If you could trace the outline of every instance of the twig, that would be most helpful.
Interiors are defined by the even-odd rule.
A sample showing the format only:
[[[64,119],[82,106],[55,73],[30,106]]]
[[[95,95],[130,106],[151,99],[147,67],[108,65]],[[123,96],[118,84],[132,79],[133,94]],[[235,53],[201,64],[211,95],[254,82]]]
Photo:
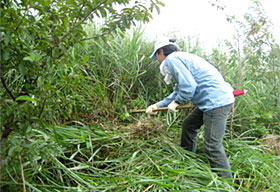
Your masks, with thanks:
[[[143,191],[145,192],[149,191],[150,188],[154,186],[154,184],[153,184],[149,186]]]
[[[25,180],[24,176],[24,172],[21,158],[21,154],[19,151],[19,157],[21,170],[22,180],[23,187],[23,191],[26,192]]]
[[[58,47],[61,42],[76,28],[78,27],[78,25],[88,19],[89,16],[96,10],[101,6],[107,2],[109,0],[105,0],[97,6],[92,9],[84,18],[77,22],[77,18],[75,21],[75,23],[73,27],[66,33],[62,36],[62,38],[56,41],[56,47]],[[88,40],[99,37],[101,36],[96,36],[88,39],[87,38],[85,39],[81,39],[81,41]],[[48,54],[51,53],[55,46],[53,47],[49,50]],[[61,53],[58,57],[57,59],[63,56],[64,53]],[[103,34],[100,35],[102,36],[107,35],[105,34],[107,33],[103,33]],[[71,45],[70,45],[65,49],[69,49]],[[81,11],[83,7],[79,10]],[[80,14],[81,13],[77,14],[80,15]]]
[[[8,87],[7,86],[5,80],[3,76],[2,69],[2,62],[0,62],[0,78],[3,86],[12,99],[15,101],[16,98],[15,97]]]
[[[18,30],[23,21],[23,20],[25,17],[29,9],[28,4],[29,6],[29,0],[26,4],[26,9],[24,14],[17,26],[15,30],[16,32]]]
[[[63,37],[57,42],[59,43],[67,37],[74,29],[78,27],[78,25],[86,20],[87,20],[88,17],[96,10],[108,1],[109,0],[105,0],[97,6],[92,9],[87,15],[73,26],[68,32],[63,35]]]
[[[247,59],[248,59],[249,55],[250,51],[251,52],[249,49],[245,56],[243,62],[241,60],[240,42],[240,40],[238,36],[238,38],[237,43],[238,55],[239,71],[238,83],[237,84],[236,89],[238,89],[241,83],[242,76],[243,72],[243,68]],[[232,136],[233,122],[235,110],[235,103],[233,103],[232,107],[232,111],[230,123],[230,138],[232,141]],[[236,30],[239,36],[239,34],[239,32],[236,28]]]
[[[89,37],[81,39],[81,41],[84,41],[98,38],[102,37],[109,34],[111,32],[108,31],[103,33],[102,34],[91,37]],[[112,31],[115,29],[110,30]]]
[[[268,126],[273,125],[280,125],[280,123],[263,123]]]
[[[80,16],[81,12],[85,5],[85,1],[83,1],[82,5],[79,11],[77,17],[76,15],[75,25],[77,23]]]
[[[56,93],[56,92],[46,97],[45,98],[43,102],[43,104],[39,114],[39,117],[40,119],[43,112],[45,105],[46,101],[50,98],[54,96]],[[61,91],[65,89],[70,83],[72,79],[69,79],[69,80],[64,87],[63,87],[57,90]]]

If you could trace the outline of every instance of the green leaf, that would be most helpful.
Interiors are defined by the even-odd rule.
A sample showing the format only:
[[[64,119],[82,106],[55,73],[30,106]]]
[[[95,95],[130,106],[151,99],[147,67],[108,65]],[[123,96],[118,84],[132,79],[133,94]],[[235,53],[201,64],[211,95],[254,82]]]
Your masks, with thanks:
[[[100,10],[99,10],[101,14],[102,17],[105,18],[107,17],[107,13],[105,9],[104,8],[100,8]]]
[[[87,56],[83,56],[82,59],[85,63],[89,60],[89,57]]]
[[[27,60],[33,62],[37,62],[43,57],[41,55],[32,53],[29,53],[30,55],[26,57],[25,56],[23,60]]]
[[[11,32],[9,31],[5,34],[4,41],[6,45],[10,42],[11,36]]]
[[[18,67],[19,69],[20,74],[23,76],[27,73],[26,72],[25,67],[23,63],[20,63]]]
[[[3,60],[6,61],[10,58],[10,53],[8,49],[5,49],[3,55]]]
[[[34,99],[26,95],[23,95],[18,97],[17,96],[16,101],[28,101],[37,103],[37,100]]]
[[[44,81],[43,77],[39,77],[37,81],[37,87],[43,87],[44,83]]]

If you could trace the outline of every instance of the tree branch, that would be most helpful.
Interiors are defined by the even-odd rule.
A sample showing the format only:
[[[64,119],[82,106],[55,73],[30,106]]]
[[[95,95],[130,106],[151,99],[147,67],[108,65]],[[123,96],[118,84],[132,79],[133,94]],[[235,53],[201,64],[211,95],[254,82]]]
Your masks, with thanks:
[[[105,0],[97,6],[92,9],[87,15],[73,26],[68,32],[63,35],[63,37],[57,42],[59,43],[67,37],[72,31],[78,27],[78,25],[88,19],[89,16],[100,7],[108,1],[109,0]]]
[[[15,101],[16,98],[15,97],[11,91],[9,89],[6,84],[2,71],[2,63],[0,60],[0,78],[3,86],[12,99]]]
[[[83,1],[82,5],[79,11],[75,21],[75,25],[78,21],[79,16],[80,17],[81,12],[85,5],[85,1]]]
[[[15,30],[16,32],[22,23],[23,21],[23,20],[25,17],[29,9],[28,4],[29,6],[29,1],[28,1],[25,8],[26,8],[26,9],[23,16],[20,21]]]
[[[89,37],[81,39],[81,41],[85,41],[93,39],[99,38],[103,36],[107,35],[111,32],[108,31],[103,33],[102,34],[91,37]],[[112,30],[114,30],[113,28]]]

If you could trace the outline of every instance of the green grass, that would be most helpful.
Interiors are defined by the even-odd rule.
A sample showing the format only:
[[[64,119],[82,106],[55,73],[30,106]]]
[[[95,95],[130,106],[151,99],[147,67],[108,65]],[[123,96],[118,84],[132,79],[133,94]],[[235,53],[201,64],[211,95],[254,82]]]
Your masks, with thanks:
[[[158,68],[158,63],[148,58],[153,48],[153,43],[145,41],[142,30],[137,29],[131,34],[119,32],[103,40],[99,39],[85,42],[80,46],[71,47],[68,55],[62,58],[59,65],[46,68],[46,76],[38,81],[38,95],[34,95],[38,102],[38,107],[29,102],[18,106],[16,101],[12,107],[8,105],[10,101],[3,97],[3,101],[4,121],[0,124],[2,132],[4,126],[12,126],[14,130],[7,140],[1,142],[1,153],[2,157],[0,186],[2,191],[128,191],[264,191],[280,191],[280,158],[268,141],[269,134],[273,136],[279,147],[279,102],[276,97],[279,89],[270,81],[279,79],[278,67],[272,79],[271,73],[253,73],[243,78],[242,87],[248,89],[249,93],[236,99],[235,112],[233,124],[233,140],[229,140],[228,131],[224,142],[231,165],[234,177],[233,182],[220,178],[212,172],[203,151],[203,130],[199,135],[198,154],[189,153],[178,146],[180,138],[180,121],[186,116],[187,111],[176,113],[160,112],[156,118],[147,119],[147,114],[128,116],[131,109],[144,108],[168,95],[174,87],[164,84]],[[236,48],[229,44],[229,53],[221,53],[217,49],[207,56],[199,46],[198,42],[193,46],[190,40],[181,39],[178,43],[186,51],[203,56],[218,68],[233,86],[239,77]],[[275,54],[275,60],[268,58],[267,65],[277,60],[279,54]],[[244,71],[254,69],[254,65],[246,65]],[[256,60],[260,55],[252,55],[249,59]],[[8,122],[14,114],[16,117],[12,122]],[[12,76],[5,74],[12,80]],[[262,78],[257,77],[261,74]]]
[[[9,146],[6,150],[7,155],[3,163],[4,170],[1,174],[1,190],[6,191],[23,191],[23,181],[27,191],[233,191],[237,190],[242,191],[279,191],[280,180],[279,176],[280,168],[279,157],[267,152],[267,148],[256,138],[237,138],[233,140],[226,140],[229,158],[232,166],[235,184],[221,178],[211,171],[207,161],[202,151],[197,154],[189,153],[178,146],[178,137],[180,130],[177,125],[169,127],[158,119],[143,119],[128,125],[105,123],[88,126],[82,124],[74,126],[47,126],[40,130],[32,128],[26,138],[13,134],[7,142]],[[202,143],[200,140],[200,150]],[[22,175],[24,173],[24,181]]]

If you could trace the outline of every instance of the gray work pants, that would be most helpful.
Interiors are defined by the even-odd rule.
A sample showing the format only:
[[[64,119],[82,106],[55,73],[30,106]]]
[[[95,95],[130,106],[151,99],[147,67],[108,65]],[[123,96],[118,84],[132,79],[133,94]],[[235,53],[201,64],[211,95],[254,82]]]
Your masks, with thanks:
[[[182,147],[190,151],[195,153],[197,148],[197,135],[201,126],[204,124],[204,150],[207,158],[208,158],[211,168],[218,173],[219,176],[226,178],[232,178],[232,174],[230,171],[230,166],[223,145],[223,139],[225,132],[226,124],[228,115],[231,109],[232,105],[231,104],[226,106],[221,107],[205,112],[204,112],[197,108],[192,111],[186,118],[183,122],[182,129],[181,143],[181,147]],[[225,171],[219,171],[215,170],[216,168],[221,169],[229,170],[229,172]]]

